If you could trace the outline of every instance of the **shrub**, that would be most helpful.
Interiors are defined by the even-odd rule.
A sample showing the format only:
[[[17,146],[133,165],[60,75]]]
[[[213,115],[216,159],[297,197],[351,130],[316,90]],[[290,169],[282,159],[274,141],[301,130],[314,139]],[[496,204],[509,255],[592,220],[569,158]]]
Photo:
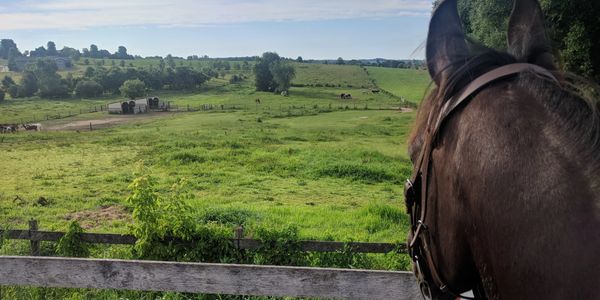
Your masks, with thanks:
[[[1,90],[0,91],[0,102],[4,101],[5,99],[5,93],[6,95],[5,91]]]
[[[103,94],[103,88],[100,84],[93,80],[86,80],[78,82],[75,88],[75,94],[79,97],[86,98],[97,97]]]
[[[146,87],[144,83],[138,79],[134,79],[136,80],[129,80],[125,81],[121,87],[119,89],[122,95],[127,97],[131,99],[133,99],[144,96],[146,93]]]
[[[89,246],[81,241],[79,236],[83,231],[83,230],[77,221],[72,221],[70,224],[68,229],[64,236],[60,238],[56,246],[56,253],[62,256],[71,257],[85,257],[89,256]]]

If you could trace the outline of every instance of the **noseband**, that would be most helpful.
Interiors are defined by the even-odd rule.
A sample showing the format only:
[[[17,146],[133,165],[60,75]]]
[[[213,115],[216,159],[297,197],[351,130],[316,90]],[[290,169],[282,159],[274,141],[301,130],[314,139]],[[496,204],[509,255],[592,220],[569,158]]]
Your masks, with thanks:
[[[435,141],[445,120],[460,107],[467,104],[470,99],[485,87],[494,82],[526,72],[531,72],[559,83],[555,76],[547,70],[539,66],[525,63],[516,63],[500,67],[486,73],[474,80],[459,93],[448,100],[441,109],[438,115],[433,116],[433,109],[429,115],[423,145],[411,177],[405,184],[405,200],[411,223],[411,239],[408,244],[409,254],[414,262],[415,272],[422,294],[431,297],[431,287],[438,288],[442,293],[450,295],[456,298],[475,299],[457,295],[446,283],[439,273],[434,261],[432,253],[431,230],[426,224],[428,183],[431,160],[431,154],[434,148]]]

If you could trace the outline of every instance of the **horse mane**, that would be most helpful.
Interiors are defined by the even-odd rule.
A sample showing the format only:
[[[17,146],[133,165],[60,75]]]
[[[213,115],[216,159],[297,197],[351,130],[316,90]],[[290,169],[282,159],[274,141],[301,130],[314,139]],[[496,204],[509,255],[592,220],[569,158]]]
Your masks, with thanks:
[[[571,73],[550,70],[561,82],[557,83],[528,72],[520,74],[516,83],[530,91],[555,119],[556,127],[561,129],[580,153],[588,153],[591,159],[600,167],[600,103],[598,99],[600,87],[590,81]],[[416,119],[417,128],[427,121],[429,113],[437,114],[444,103],[457,94],[471,82],[482,75],[496,68],[520,61],[511,54],[492,49],[470,41],[472,55],[464,61],[457,61],[450,64],[447,68],[456,70],[444,81],[440,87],[433,88],[423,101]],[[413,131],[410,140],[417,138],[418,133]]]

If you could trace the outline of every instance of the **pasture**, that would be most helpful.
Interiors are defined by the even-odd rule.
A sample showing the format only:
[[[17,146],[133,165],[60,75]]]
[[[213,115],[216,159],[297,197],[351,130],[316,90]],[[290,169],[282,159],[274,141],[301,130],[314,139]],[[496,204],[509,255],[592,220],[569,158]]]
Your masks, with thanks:
[[[430,82],[429,76],[426,70],[397,69],[393,68],[365,67],[370,77],[374,80],[378,87],[400,97],[404,97],[409,101],[419,104],[425,95],[426,88]]]
[[[289,226],[296,228],[300,239],[403,243],[409,225],[403,202],[403,182],[411,173],[405,142],[415,116],[414,112],[399,112],[397,99],[381,93],[371,93],[372,78],[360,67],[321,65],[308,65],[309,69],[298,78],[316,85],[292,88],[289,97],[254,91],[251,80],[231,85],[227,79],[212,79],[200,90],[181,92],[164,91],[152,93],[182,108],[205,105],[240,105],[236,110],[167,113],[137,117],[93,130],[60,127],[66,124],[113,118],[102,112],[85,113],[59,120],[42,121],[44,127],[53,130],[0,135],[0,151],[3,155],[2,174],[6,174],[0,187],[0,224],[9,228],[24,228],[30,218],[38,220],[42,229],[64,231],[74,219],[88,232],[130,233],[133,207],[125,200],[132,193],[128,187],[139,174],[152,176],[157,180],[156,191],[167,196],[174,185],[182,184],[189,194],[185,201],[192,209],[195,219],[231,229],[240,223],[252,237],[264,227],[282,231]],[[66,99],[58,100],[26,99],[8,100],[0,104],[0,119],[7,122],[23,119],[28,121],[42,114],[54,114],[108,103],[121,98],[116,95],[94,100]],[[370,266],[382,269],[406,269],[408,265],[405,258],[376,255]],[[95,257],[127,258],[132,254],[122,246],[99,246],[90,254]],[[0,245],[1,254],[19,254],[26,250],[26,242],[6,241]],[[92,297],[121,297],[128,294],[85,292]],[[14,289],[19,297],[39,293],[40,289]],[[80,293],[41,289],[62,297]],[[352,93],[353,100],[340,100],[340,93]],[[411,83],[410,89],[424,90],[426,86]],[[305,79],[323,72],[323,78]],[[338,78],[327,86],[315,83],[325,83]],[[321,258],[310,263],[320,265]]]

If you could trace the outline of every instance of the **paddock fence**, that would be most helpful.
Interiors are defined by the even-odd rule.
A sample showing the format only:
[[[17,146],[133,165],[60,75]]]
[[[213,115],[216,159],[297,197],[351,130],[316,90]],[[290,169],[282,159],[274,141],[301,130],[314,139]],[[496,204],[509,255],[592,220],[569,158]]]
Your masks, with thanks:
[[[326,252],[349,251],[357,253],[388,253],[393,252],[406,253],[406,244],[354,242],[324,241],[318,241],[304,240],[298,242],[301,251],[310,252]],[[0,230],[0,236],[6,239],[19,240],[30,240],[30,252],[32,256],[39,255],[39,242],[43,241],[54,242],[59,241],[65,234],[65,232],[47,231],[38,230],[39,226],[37,220],[30,220],[28,230]],[[124,234],[90,233],[79,233],[77,238],[82,242],[99,244],[120,245],[133,245],[137,242],[136,236]],[[244,237],[244,232],[243,228],[239,227],[234,230],[232,238],[230,240],[236,249],[243,250],[253,250],[258,249],[263,246],[263,241]]]
[[[420,299],[419,289],[413,274],[406,272],[294,267],[223,264],[164,262],[152,261],[93,259],[83,259],[52,257],[28,257],[0,256],[0,285],[66,288],[87,288],[144,291],[165,291],[189,293],[293,297],[314,297],[332,299]]]
[[[0,256],[0,286],[20,286],[62,288],[85,288],[141,291],[164,291],[190,293],[255,296],[298,297],[313,297],[331,299],[420,299],[420,292],[413,274],[409,272],[324,268],[202,263],[189,263],[133,260],[67,258],[63,257],[37,257],[41,241],[57,241],[64,236],[65,232],[42,231],[38,230],[38,221],[30,220],[28,230],[2,230],[0,234],[6,239],[30,240],[31,256]],[[299,241],[302,251],[332,252],[350,249],[356,252],[371,253],[406,252],[404,245],[385,243],[374,243],[319,241]],[[137,240],[131,235],[92,233],[79,233],[80,241],[91,243],[125,245],[133,245]],[[232,240],[233,245],[239,249],[256,249],[262,246],[261,241],[243,237],[243,228],[235,228]]]

